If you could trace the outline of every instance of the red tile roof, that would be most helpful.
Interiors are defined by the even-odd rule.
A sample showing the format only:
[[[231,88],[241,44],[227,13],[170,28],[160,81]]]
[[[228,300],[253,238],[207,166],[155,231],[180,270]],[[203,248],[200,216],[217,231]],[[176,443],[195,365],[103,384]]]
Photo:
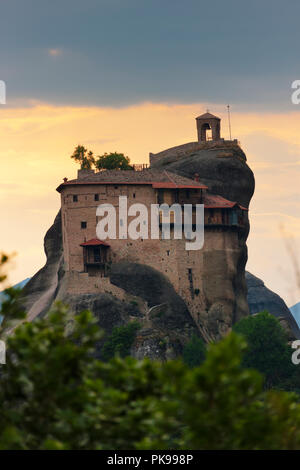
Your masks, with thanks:
[[[209,189],[205,185],[198,181],[188,178],[182,176],[172,172],[164,170],[145,169],[141,171],[121,170],[109,170],[86,175],[74,180],[66,181],[57,188],[57,192],[61,192],[64,187],[75,185],[96,185],[100,184],[117,185],[150,185],[154,188],[177,189]],[[236,202],[230,201],[218,195],[210,194],[206,192],[204,194],[204,202],[205,208],[232,208],[237,206],[243,210],[249,210]],[[104,241],[98,244],[104,244]]]
[[[58,186],[57,191],[60,192],[65,186],[75,185],[106,184],[131,185],[129,184],[151,185],[155,188],[165,188],[178,189],[182,188],[191,189],[207,189],[207,186],[198,181],[164,170],[145,169],[141,171],[121,170],[109,170],[87,175],[77,179],[66,181]]]
[[[171,182],[153,182],[152,185],[153,188],[160,189],[158,188],[167,189],[206,189],[208,188],[200,183],[197,184],[199,185],[178,184]]]
[[[97,246],[101,245],[104,246],[109,247],[111,246],[107,243],[101,240],[95,238],[81,244],[79,245],[82,246]]]
[[[204,195],[204,199],[203,201],[205,208],[209,209],[210,208],[232,208],[236,206],[243,210],[248,210],[248,209],[240,205],[236,202],[230,201],[226,199],[219,195],[216,195],[207,193]]]

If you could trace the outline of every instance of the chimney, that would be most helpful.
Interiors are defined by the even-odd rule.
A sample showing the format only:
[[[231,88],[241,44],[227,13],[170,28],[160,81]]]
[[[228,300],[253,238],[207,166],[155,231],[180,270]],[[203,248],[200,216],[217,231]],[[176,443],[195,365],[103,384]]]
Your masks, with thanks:
[[[195,173],[194,176],[194,180],[197,182],[199,182],[199,178],[200,178],[198,173]]]
[[[77,178],[80,179],[86,179],[90,176],[94,174],[96,172],[92,169],[80,169],[78,170],[78,174]]]
[[[69,178],[65,177],[63,179],[64,183],[66,183],[68,179]]]

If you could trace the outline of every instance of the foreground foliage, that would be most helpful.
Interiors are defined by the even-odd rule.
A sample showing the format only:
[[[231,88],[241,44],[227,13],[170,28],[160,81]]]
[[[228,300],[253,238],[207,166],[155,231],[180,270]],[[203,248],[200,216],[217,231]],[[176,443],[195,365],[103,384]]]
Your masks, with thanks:
[[[216,345],[210,346],[205,362],[201,366],[190,369],[180,361],[170,361],[163,364],[147,360],[137,361],[130,357],[124,359],[116,357],[106,364],[93,358],[94,347],[101,334],[90,312],[83,312],[71,321],[65,306],[58,304],[46,318],[22,324],[8,340],[7,364],[1,367],[0,387],[0,449],[164,449],[259,449],[300,448],[300,408],[295,395],[282,392],[262,392],[263,379],[258,372],[244,369],[241,363],[246,344],[242,337],[232,334]]]
[[[71,318],[66,307],[58,303],[46,317],[30,323],[23,322],[7,339],[7,364],[0,366],[0,449],[255,449],[300,449],[300,407],[297,394],[263,390],[264,377],[254,370],[246,369],[243,365],[243,356],[248,348],[243,336],[233,333],[218,343],[209,346],[204,363],[191,369],[181,361],[153,362],[149,360],[138,361],[130,357],[122,358],[116,356],[107,363],[95,359],[95,347],[101,337],[101,333],[91,312],[85,311]],[[6,315],[21,319],[24,315],[15,297],[8,293],[5,309]],[[5,332],[2,328],[2,339]]]

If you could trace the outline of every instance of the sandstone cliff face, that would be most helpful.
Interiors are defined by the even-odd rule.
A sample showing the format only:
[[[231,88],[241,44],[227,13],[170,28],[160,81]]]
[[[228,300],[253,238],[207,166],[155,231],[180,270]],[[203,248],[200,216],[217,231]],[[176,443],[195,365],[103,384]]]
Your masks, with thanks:
[[[55,219],[53,224],[47,232],[44,239],[44,248],[47,259],[45,266],[38,271],[25,286],[23,290],[23,303],[28,313],[27,318],[31,320],[47,311],[56,297],[58,291],[60,280],[63,275],[63,248],[62,241],[61,218],[60,210]]]
[[[246,207],[248,207],[254,192],[255,184],[254,176],[252,171],[246,163],[246,156],[240,147],[233,143],[231,145],[227,144],[223,146],[219,145],[207,145],[207,148],[199,148],[183,155],[179,155],[175,148],[173,155],[172,149],[168,150],[166,155],[156,160],[155,155],[152,158],[151,168],[157,168],[166,169],[190,178],[194,177],[195,173],[199,174],[201,182],[207,185],[210,191],[215,194],[218,194],[232,201],[236,201]]]
[[[105,332],[105,336],[98,346],[100,351],[103,342],[115,326],[123,326],[131,320],[138,320],[140,327],[135,342],[132,347],[131,354],[136,358],[140,359],[146,356],[152,359],[166,360],[182,354],[183,346],[192,334],[200,336],[197,327],[186,306],[166,277],[151,267],[135,263],[123,262],[112,266],[111,282],[126,292],[125,298],[121,300],[109,293],[77,295],[71,294],[59,295],[62,300],[68,304],[73,312],[77,313],[84,309],[90,309],[98,320],[98,324]]]

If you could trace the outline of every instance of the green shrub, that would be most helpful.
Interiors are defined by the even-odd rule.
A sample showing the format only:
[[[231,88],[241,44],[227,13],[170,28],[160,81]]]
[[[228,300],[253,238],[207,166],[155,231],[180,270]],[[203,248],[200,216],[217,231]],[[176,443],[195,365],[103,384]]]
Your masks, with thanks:
[[[245,368],[242,362],[247,349],[247,344],[243,336],[231,333],[217,344],[209,345],[205,360],[200,366],[190,369],[181,361],[167,361],[163,363],[147,360],[138,361],[130,357],[115,357],[106,363],[95,359],[95,348],[101,336],[96,320],[88,310],[72,318],[66,307],[59,303],[44,317],[20,325],[7,337],[0,331],[1,339],[7,338],[7,360],[0,368],[0,450],[87,449],[103,450],[180,449],[241,449],[281,449],[300,450],[300,410],[299,397],[292,393],[263,390],[263,378],[259,372]],[[11,290],[5,305],[5,325],[11,325],[10,321],[16,318],[22,319],[24,312],[18,306],[17,299]],[[252,321],[249,335],[253,339]],[[267,332],[273,331],[276,337],[277,326]],[[1,262],[0,258],[0,282],[1,278]]]
[[[112,333],[104,344],[101,353],[101,358],[104,360],[108,360],[117,355],[121,357],[127,357],[130,353],[130,349],[135,339],[137,330],[140,328],[140,323],[134,321],[122,326],[118,327],[114,327]]]
[[[169,361],[162,363],[148,360],[138,361],[130,357],[124,359],[117,357],[106,363],[93,358],[93,344],[98,340],[99,330],[90,313],[84,312],[76,317],[71,334],[66,335],[67,310],[59,304],[48,317],[20,325],[8,340],[8,351],[7,364],[1,368],[0,385],[0,449],[107,449],[112,450],[139,449],[300,449],[300,406],[293,394],[278,392],[262,392],[263,379],[258,372],[241,367],[242,354],[246,347],[245,340],[233,333],[218,343],[209,347],[206,359],[201,366],[190,369],[181,361]]]
[[[199,338],[195,335],[193,335],[190,341],[184,346],[183,353],[183,359],[184,363],[188,365],[191,368],[195,367],[199,365],[204,361],[206,352],[206,348],[204,342]]]
[[[274,316],[265,311],[255,315],[249,316],[242,319],[234,325],[233,330],[238,333],[243,335],[247,341],[248,347],[244,355],[243,362],[244,367],[256,369],[264,375],[266,388],[271,388],[278,385],[292,375],[295,371],[295,367],[291,361],[292,351],[288,344],[286,334],[279,322]]]

